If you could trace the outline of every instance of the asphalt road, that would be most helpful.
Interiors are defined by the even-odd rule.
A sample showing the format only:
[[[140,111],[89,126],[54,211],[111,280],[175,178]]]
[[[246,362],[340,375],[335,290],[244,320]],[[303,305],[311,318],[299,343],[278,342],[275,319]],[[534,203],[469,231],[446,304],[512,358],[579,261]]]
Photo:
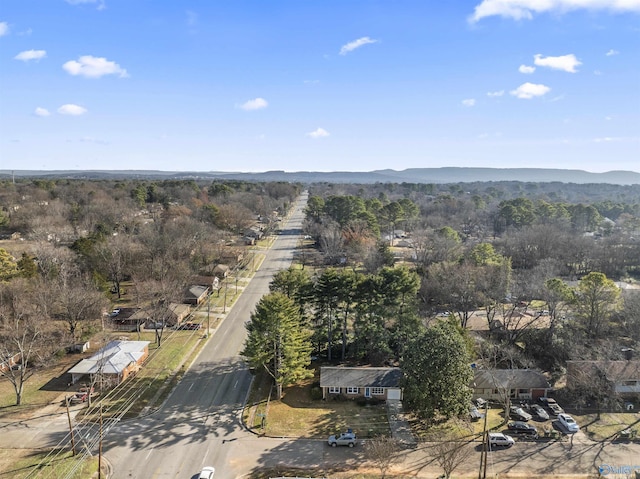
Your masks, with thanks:
[[[203,466],[211,465],[216,468],[216,479],[235,479],[260,468],[286,465],[317,470],[337,465],[356,468],[365,462],[363,448],[331,448],[322,440],[275,438],[260,438],[245,430],[241,422],[241,414],[251,377],[238,354],[245,339],[244,324],[249,318],[257,301],[267,292],[273,273],[289,266],[300,232],[303,199],[269,252],[259,270],[208,343],[159,411],[138,420],[122,422],[111,428],[104,440],[103,451],[112,468],[112,479],[132,478],[141,479],[175,478],[194,479]],[[493,451],[489,454],[488,477],[510,473],[532,478],[566,474],[595,474],[600,466],[604,466],[605,477],[626,477],[613,472],[636,465],[640,471],[640,443],[592,442],[582,432],[563,442],[518,442],[512,448]],[[66,434],[66,418],[57,405],[37,420],[0,424],[0,447],[36,448],[54,444]],[[423,477],[437,477],[442,471],[433,458],[433,444],[421,443],[415,448],[402,451],[394,469],[408,475]],[[467,447],[469,456],[456,472],[456,476],[477,477],[480,454],[480,443],[470,443]],[[87,431],[86,437],[95,436],[96,431]]]
[[[258,300],[269,291],[269,284],[274,273],[290,266],[295,248],[300,238],[306,195],[297,202],[293,212],[265,257],[263,263],[236,303],[160,410],[145,418],[120,424],[110,430],[103,447],[105,456],[111,465],[114,478],[158,479],[163,478],[193,478],[205,466],[215,466],[217,479],[235,478],[238,472],[234,450],[238,440],[250,434],[243,427],[241,421],[242,410],[251,382],[251,376],[238,353],[243,346],[246,335],[244,324],[249,318]]]

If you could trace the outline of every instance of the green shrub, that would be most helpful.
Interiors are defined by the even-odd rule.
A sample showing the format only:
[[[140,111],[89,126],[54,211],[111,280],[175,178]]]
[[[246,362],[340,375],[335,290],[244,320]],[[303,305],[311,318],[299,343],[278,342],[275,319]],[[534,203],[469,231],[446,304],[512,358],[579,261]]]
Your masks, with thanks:
[[[322,389],[318,386],[313,386],[310,391],[310,395],[312,400],[318,400],[322,399]]]

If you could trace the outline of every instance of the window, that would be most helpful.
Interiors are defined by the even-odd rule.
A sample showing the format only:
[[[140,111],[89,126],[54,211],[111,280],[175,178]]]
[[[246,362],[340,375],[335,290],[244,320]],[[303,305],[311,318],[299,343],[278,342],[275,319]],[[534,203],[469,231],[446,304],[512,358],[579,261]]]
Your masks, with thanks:
[[[626,386],[636,386],[638,382],[634,380],[625,380],[627,381],[623,381],[623,385]]]
[[[340,388],[338,387],[329,387],[329,391],[327,391],[331,394],[339,394],[340,392]]]
[[[357,387],[348,387],[347,390],[347,394],[358,394],[359,392],[359,388]]]
[[[529,394],[529,389],[518,389],[518,394],[521,395]]]
[[[371,390],[372,394],[375,395],[384,395],[384,388],[378,387],[372,387]]]

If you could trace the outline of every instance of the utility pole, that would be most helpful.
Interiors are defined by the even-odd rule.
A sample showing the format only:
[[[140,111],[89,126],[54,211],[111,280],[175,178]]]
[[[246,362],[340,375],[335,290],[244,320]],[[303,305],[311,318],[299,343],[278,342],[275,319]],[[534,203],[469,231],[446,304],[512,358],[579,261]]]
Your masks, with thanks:
[[[226,313],[226,309],[227,295],[228,285],[226,282],[225,285],[224,301],[223,308],[223,313]]]
[[[210,336],[209,335],[210,327],[210,309],[211,295],[209,295],[207,299],[207,328],[206,337]]]
[[[102,479],[101,467],[102,463],[102,453],[103,425],[102,402],[100,402],[99,421],[99,438],[98,471],[98,479]]]
[[[72,449],[72,454],[74,457],[76,453],[75,450],[75,441],[74,432],[71,419],[69,405],[69,397],[65,395],[66,413],[67,411],[68,422],[70,430],[71,443]]]
[[[483,443],[481,455],[480,469],[479,470],[478,479],[486,479],[487,463],[487,448],[488,444],[487,431],[488,405],[488,400],[485,404],[485,412],[483,432]]]

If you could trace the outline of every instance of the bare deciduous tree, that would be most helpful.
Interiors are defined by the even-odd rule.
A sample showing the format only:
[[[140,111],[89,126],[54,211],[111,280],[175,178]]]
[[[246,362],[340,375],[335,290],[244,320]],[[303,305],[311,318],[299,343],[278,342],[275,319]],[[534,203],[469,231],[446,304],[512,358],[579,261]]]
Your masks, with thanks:
[[[60,341],[45,319],[39,313],[32,300],[32,290],[29,290],[27,282],[23,280],[16,280],[8,284],[2,286],[0,290],[0,377],[5,377],[13,385],[16,396],[16,405],[20,405],[23,399],[24,385],[33,374],[35,368],[45,363],[60,345]]]
[[[450,433],[442,437],[437,438],[433,450],[433,454],[436,461],[442,468],[446,479],[450,478],[452,473],[462,464],[465,462],[471,453],[471,449],[467,446],[469,442],[459,435]]]
[[[393,464],[399,461],[398,453],[400,448],[397,440],[387,436],[379,436],[377,437],[366,441],[364,448],[367,459],[374,463],[379,470],[383,479],[385,478],[387,473]]]

